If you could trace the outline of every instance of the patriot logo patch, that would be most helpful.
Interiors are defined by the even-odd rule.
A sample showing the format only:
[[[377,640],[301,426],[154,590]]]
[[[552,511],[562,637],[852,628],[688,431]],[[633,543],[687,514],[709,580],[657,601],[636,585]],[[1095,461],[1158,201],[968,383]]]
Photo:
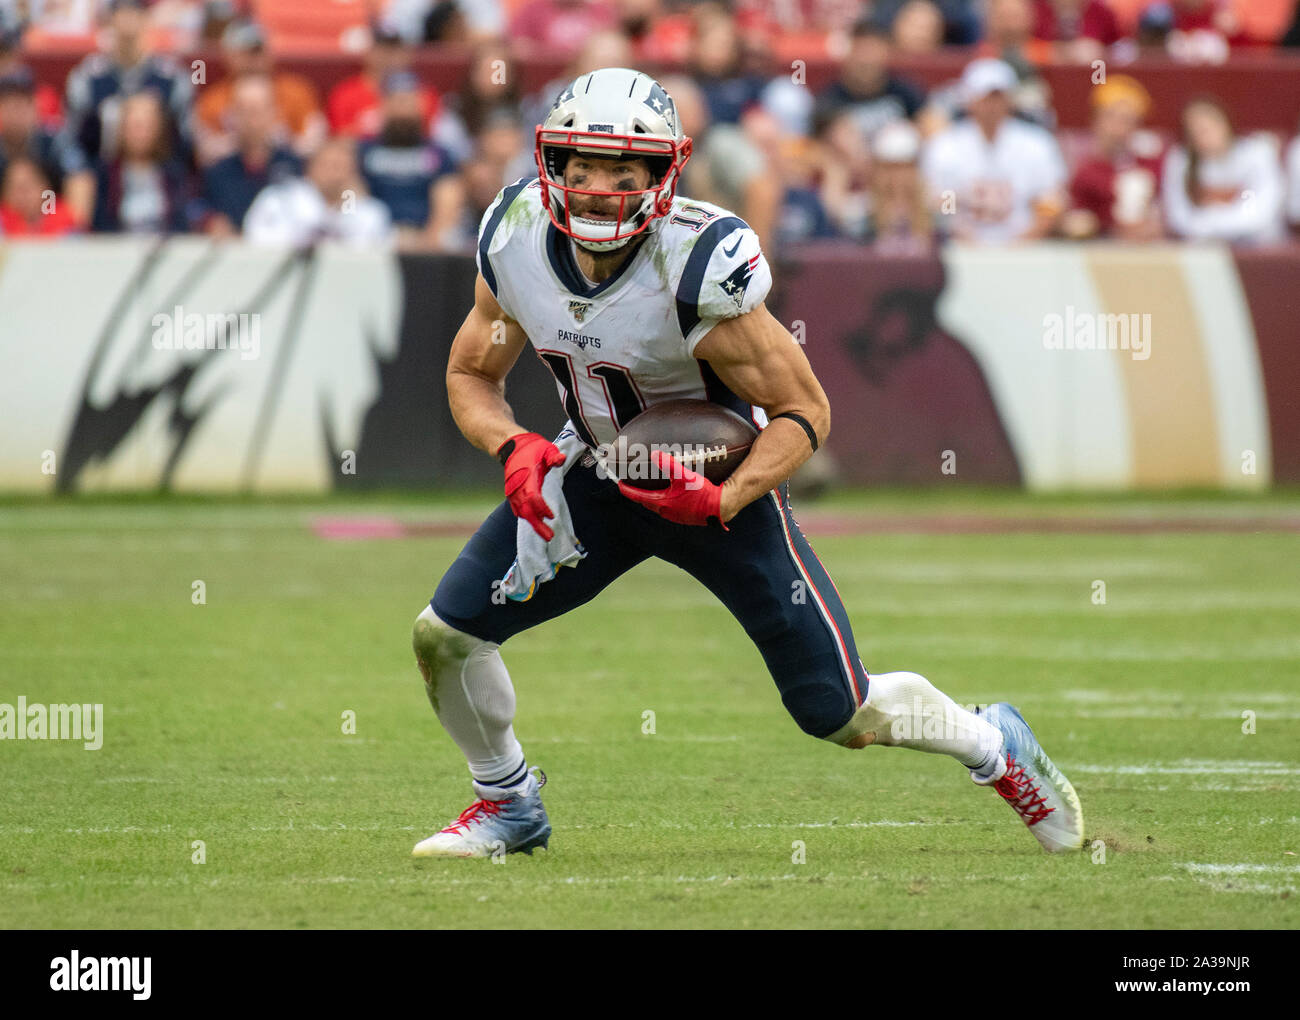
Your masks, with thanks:
[[[575,98],[571,85],[567,85],[557,97],[552,107],[552,110],[556,109],[564,103]]]
[[[744,296],[752,276],[758,265],[762,254],[757,254],[747,261],[740,264],[723,280],[718,284],[734,301],[738,310],[743,309]]]
[[[677,131],[677,112],[673,101],[657,81],[652,83],[648,96],[643,103],[649,107],[657,113],[664,116],[670,128],[675,132]]]

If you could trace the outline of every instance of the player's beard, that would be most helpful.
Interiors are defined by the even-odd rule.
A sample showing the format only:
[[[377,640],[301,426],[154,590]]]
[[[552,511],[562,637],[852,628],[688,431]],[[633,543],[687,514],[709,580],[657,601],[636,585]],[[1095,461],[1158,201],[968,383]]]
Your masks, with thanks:
[[[619,199],[602,196],[569,197],[569,217],[595,220],[601,222],[612,222],[619,214]],[[624,217],[621,223],[626,224],[639,206],[642,196],[637,195],[634,201],[625,201],[623,205]]]
[[[619,214],[619,199],[607,196],[569,196],[570,225],[581,233],[582,225],[574,222],[580,218],[603,223],[612,223]],[[608,251],[593,251],[575,240],[575,245],[594,261],[595,267],[618,266],[644,239],[647,231],[641,231],[619,247]],[[644,193],[628,192],[629,198],[623,202],[623,216],[619,224],[619,230],[632,230],[633,220],[645,197]]]

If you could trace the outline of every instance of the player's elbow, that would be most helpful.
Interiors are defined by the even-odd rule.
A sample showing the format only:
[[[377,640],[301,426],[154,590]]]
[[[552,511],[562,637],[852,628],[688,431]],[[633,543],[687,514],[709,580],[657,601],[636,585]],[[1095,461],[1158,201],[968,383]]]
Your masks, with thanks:
[[[493,377],[486,373],[474,370],[453,361],[448,366],[445,376],[445,383],[449,397],[453,398],[460,393],[468,393],[479,389],[485,385],[504,395],[504,380]]]
[[[830,410],[828,402],[824,398],[818,399],[809,399],[779,407],[765,408],[769,419],[786,416],[796,421],[808,435],[809,444],[812,450],[816,450],[825,442],[830,430]]]

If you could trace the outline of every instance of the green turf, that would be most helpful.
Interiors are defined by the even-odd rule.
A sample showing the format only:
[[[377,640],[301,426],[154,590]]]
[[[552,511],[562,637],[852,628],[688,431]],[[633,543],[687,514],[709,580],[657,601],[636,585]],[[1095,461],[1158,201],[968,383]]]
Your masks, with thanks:
[[[70,743],[0,741],[0,924],[8,927],[699,926],[1296,927],[1300,918],[1300,736],[1300,535],[1282,532],[827,536],[813,539],[849,608],[868,668],[919,670],[962,702],[1008,699],[1019,705],[1080,794],[1095,850],[1049,858],[993,792],[975,788],[952,760],[897,750],[843,751],[802,735],[784,713],[772,683],[738,625],[691,578],[661,563],[645,564],[584,609],[513,640],[504,650],[520,696],[517,729],[531,760],[550,775],[545,798],[555,831],[549,851],[494,861],[412,861],[408,851],[472,799],[462,760],[428,708],[409,648],[410,624],[462,542],[454,538],[324,543],[304,525],[313,513],[391,512],[407,520],[478,513],[480,501],[356,499],[324,505],[181,501],[10,502],[0,512],[0,702],[103,702],[105,745],[93,753]],[[1033,501],[974,495],[956,501],[961,512],[1252,516],[1300,513],[1297,500]],[[948,502],[893,493],[875,501],[839,495],[836,511],[941,512]],[[1106,581],[1107,605],[1091,603],[1093,580]],[[193,580],[205,581],[207,605],[191,604]],[[343,712],[356,712],[357,734],[342,733]],[[1242,734],[1244,711],[1256,712],[1256,734]],[[645,711],[655,712],[656,734],[641,733]],[[192,863],[194,840],[206,844],[206,863]]]

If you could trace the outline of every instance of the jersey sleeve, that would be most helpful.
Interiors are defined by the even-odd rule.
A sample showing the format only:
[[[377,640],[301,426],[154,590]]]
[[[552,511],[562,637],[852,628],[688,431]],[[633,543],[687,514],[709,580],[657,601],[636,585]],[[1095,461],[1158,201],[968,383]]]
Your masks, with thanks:
[[[520,194],[530,183],[530,179],[520,179],[502,190],[485,212],[481,220],[476,251],[476,262],[479,271],[503,310],[512,318],[516,318],[514,311],[506,305],[493,261],[493,256],[501,251],[508,239],[511,232],[510,225],[505,222],[507,213]]]
[[[691,251],[679,280],[676,293],[679,324],[688,352],[693,356],[696,345],[720,321],[747,313],[758,307],[769,293],[772,282],[770,269],[755,232],[738,217],[729,216],[709,225],[701,234]]]

